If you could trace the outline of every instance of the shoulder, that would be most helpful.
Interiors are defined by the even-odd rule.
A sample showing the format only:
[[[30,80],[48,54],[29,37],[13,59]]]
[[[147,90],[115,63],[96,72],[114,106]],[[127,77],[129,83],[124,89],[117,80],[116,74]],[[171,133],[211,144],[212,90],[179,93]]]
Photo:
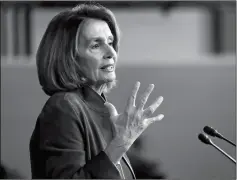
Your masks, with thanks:
[[[80,131],[80,133],[83,133],[86,125],[86,121],[87,117],[83,109],[84,108],[82,104],[83,102],[78,93],[74,92],[59,92],[57,93],[56,93],[47,100],[37,119],[36,124],[36,128],[41,131],[40,132],[41,136],[45,136],[43,134],[50,136],[50,134],[65,134],[65,136],[71,133],[75,133]],[[81,104],[79,105],[81,106],[76,106],[76,102]]]
[[[82,97],[78,91],[73,91],[69,92],[60,92],[56,93],[49,98],[45,104],[44,109],[46,106],[46,108],[50,107],[51,108],[62,108],[69,107],[73,108],[77,105],[80,104],[82,105],[84,103],[82,99]]]
[[[64,117],[66,116],[76,120],[81,119],[82,114],[85,108],[85,105],[82,99],[80,94],[76,91],[71,91],[73,92],[60,92],[56,93],[49,98],[45,104],[40,114],[41,120],[43,116],[44,118],[42,119],[49,119],[46,117],[52,117],[55,119],[62,119],[59,117]]]
[[[80,138],[84,137],[86,125],[85,121],[86,117],[79,108],[75,109],[74,107],[74,102],[71,100],[75,98],[81,101],[79,96],[72,92],[60,92],[56,93],[48,99],[43,108],[37,119],[34,132],[31,139],[38,139],[43,147],[47,145],[47,147],[49,142],[58,144],[63,147],[65,144],[70,142],[73,146],[73,141],[81,141]]]

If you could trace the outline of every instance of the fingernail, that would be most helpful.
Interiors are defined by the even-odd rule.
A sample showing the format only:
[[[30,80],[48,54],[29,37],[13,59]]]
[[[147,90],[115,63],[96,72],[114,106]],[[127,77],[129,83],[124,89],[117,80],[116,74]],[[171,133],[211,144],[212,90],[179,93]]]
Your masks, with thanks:
[[[162,97],[164,96],[160,96],[158,99],[158,102],[159,104],[162,103],[164,98]]]
[[[159,116],[158,114],[158,119],[159,121],[163,119],[164,117],[163,113],[162,115],[161,113]]]

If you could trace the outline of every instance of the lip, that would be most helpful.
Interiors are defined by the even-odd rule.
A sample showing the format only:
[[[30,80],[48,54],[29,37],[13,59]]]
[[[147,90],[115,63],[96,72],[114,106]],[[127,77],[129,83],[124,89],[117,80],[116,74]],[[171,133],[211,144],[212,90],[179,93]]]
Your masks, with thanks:
[[[115,67],[114,64],[107,64],[102,66],[101,65],[100,69],[104,69],[110,66],[113,66],[113,69]]]

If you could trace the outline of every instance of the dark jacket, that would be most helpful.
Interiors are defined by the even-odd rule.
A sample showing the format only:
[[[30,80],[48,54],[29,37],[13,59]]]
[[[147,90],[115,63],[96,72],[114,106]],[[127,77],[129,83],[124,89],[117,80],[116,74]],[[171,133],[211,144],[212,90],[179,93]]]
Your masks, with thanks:
[[[42,179],[43,178],[87,178],[92,179],[96,178],[104,179],[111,178],[121,179],[121,169],[120,172],[103,151],[113,138],[112,129],[109,111],[107,109],[104,105],[106,100],[103,94],[99,95],[89,87],[85,86],[74,91],[68,92],[59,92],[50,97],[43,108],[37,120],[30,142],[30,153],[32,178]],[[126,153],[122,159],[122,164],[126,179],[127,178],[136,178],[126,155]]]

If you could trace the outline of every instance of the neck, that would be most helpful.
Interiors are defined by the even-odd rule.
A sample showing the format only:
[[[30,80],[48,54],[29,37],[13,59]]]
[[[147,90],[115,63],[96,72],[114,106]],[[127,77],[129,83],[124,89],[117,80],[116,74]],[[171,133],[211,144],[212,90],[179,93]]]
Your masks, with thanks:
[[[107,84],[102,84],[104,85],[96,86],[91,86],[92,89],[100,95],[105,91],[106,85]]]

